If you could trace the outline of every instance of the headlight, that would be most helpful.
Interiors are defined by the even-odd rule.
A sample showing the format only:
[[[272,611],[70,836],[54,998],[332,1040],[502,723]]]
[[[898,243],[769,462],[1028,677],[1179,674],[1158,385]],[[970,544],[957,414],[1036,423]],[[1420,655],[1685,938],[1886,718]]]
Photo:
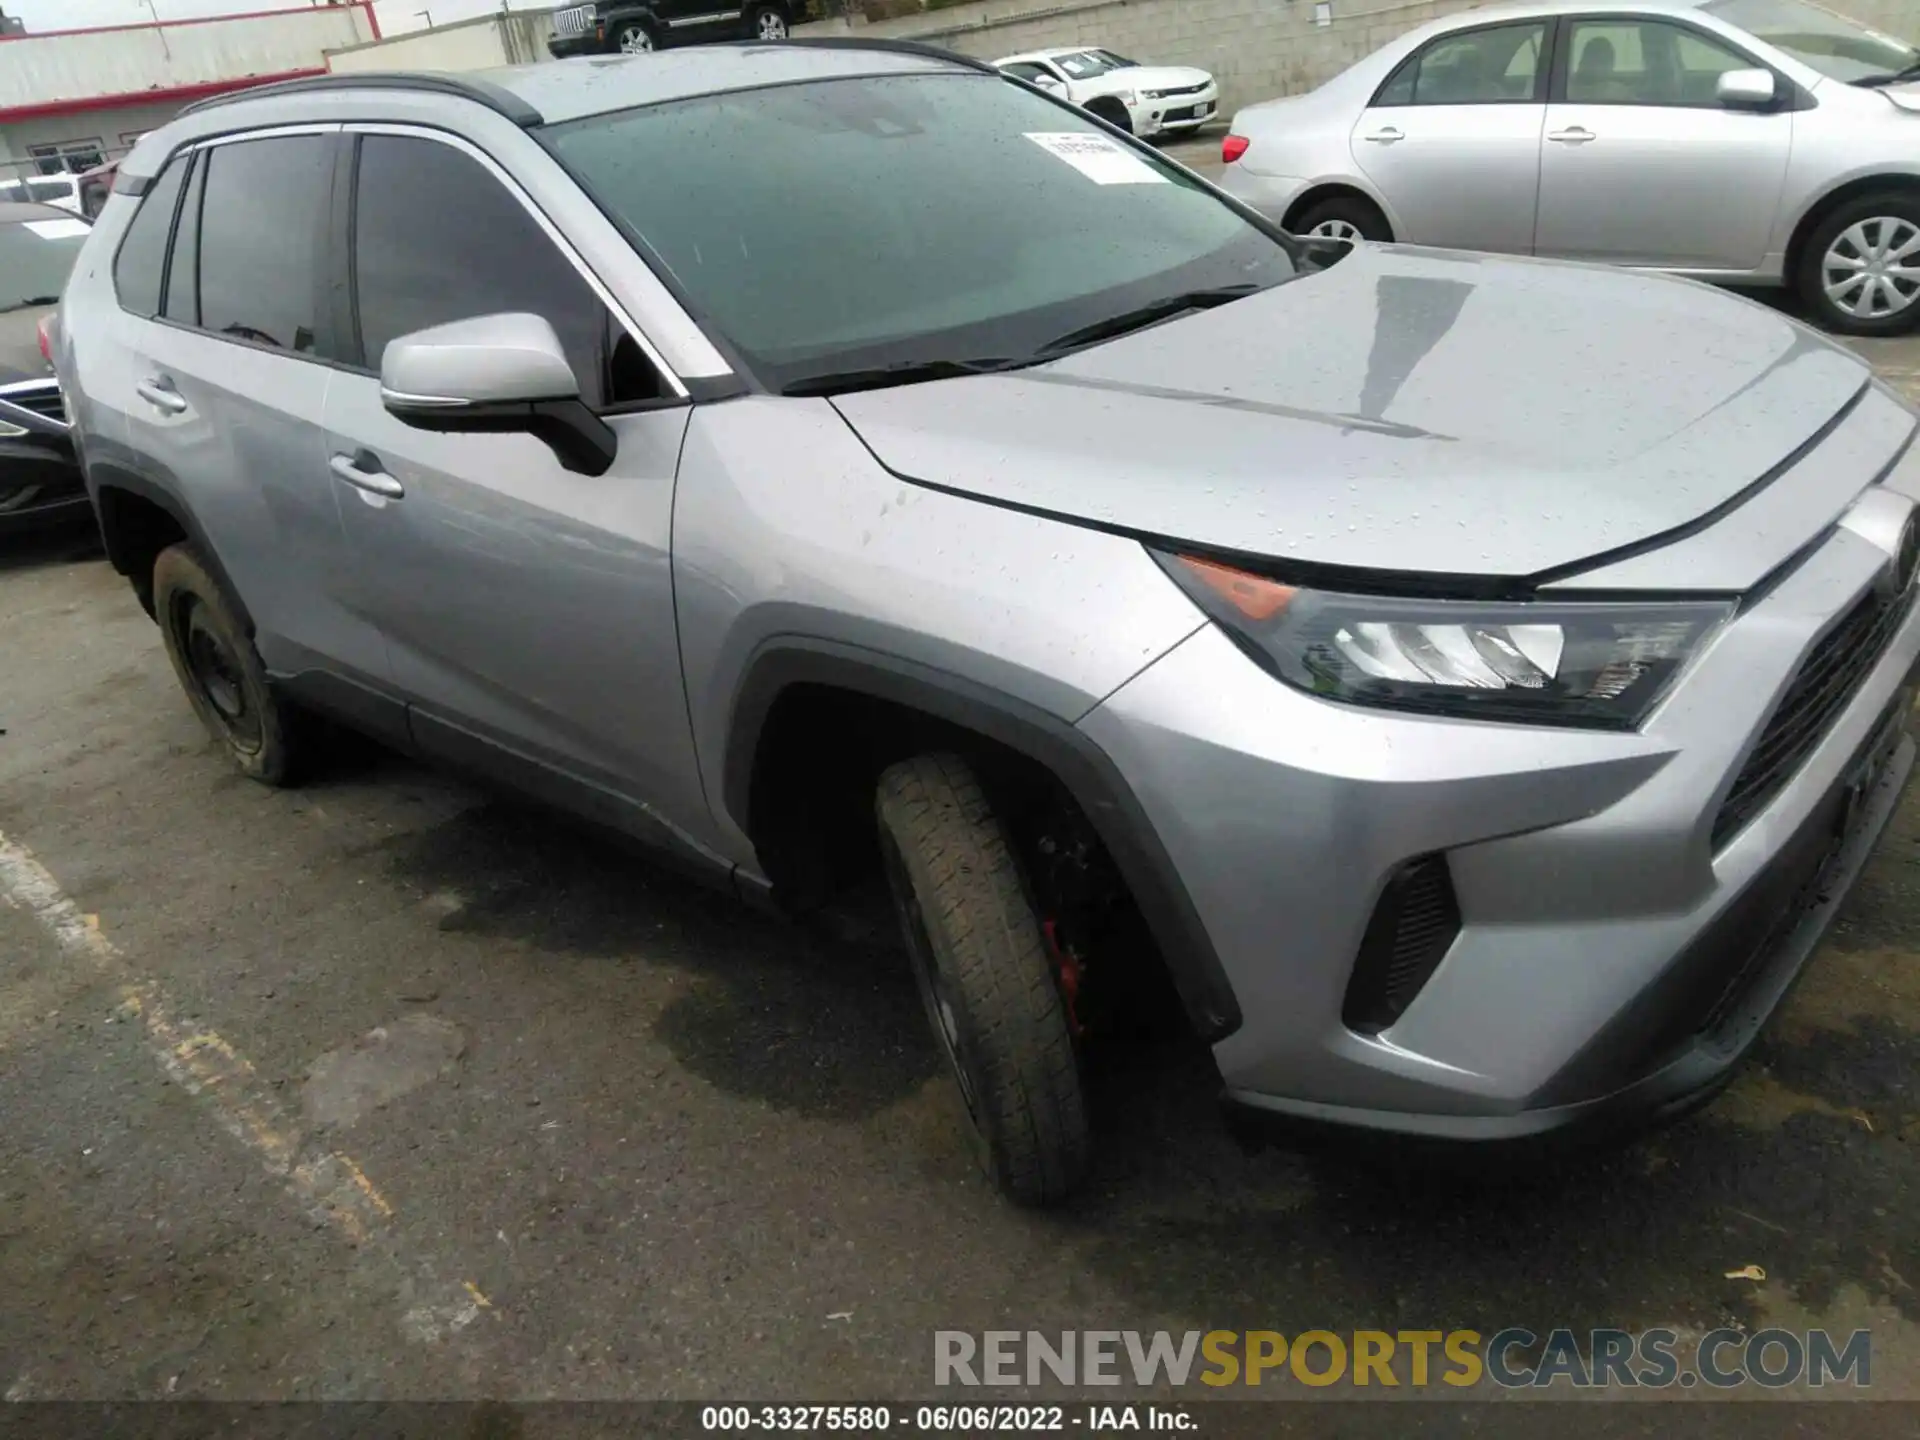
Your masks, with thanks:
[[[1256,661],[1296,688],[1331,700],[1487,720],[1633,730],[1646,718],[1690,658],[1733,612],[1726,602],[1479,602],[1343,595],[1294,587],[1200,557],[1155,554],[1169,574]]]

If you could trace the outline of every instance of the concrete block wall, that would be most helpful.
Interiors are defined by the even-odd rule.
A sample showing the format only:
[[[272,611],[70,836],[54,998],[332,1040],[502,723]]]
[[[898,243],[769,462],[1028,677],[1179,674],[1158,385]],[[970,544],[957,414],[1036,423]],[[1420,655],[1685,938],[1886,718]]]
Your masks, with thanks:
[[[1221,83],[1223,114],[1255,101],[1309,90],[1410,29],[1435,18],[1478,6],[1483,0],[1332,0],[1333,24],[1316,26],[1314,0],[977,0],[969,4],[857,26],[841,19],[799,27],[801,33],[837,30],[866,35],[918,39],[989,59],[1026,50],[1064,45],[1099,44],[1148,62],[1197,65],[1214,73]],[[1920,4],[1913,0],[1827,0],[1830,7],[1897,35],[1920,30]]]

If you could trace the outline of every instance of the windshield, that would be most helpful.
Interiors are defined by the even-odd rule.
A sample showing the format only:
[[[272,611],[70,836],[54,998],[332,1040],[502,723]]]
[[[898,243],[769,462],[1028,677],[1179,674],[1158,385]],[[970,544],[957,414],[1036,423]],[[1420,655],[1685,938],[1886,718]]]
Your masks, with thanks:
[[[1920,53],[1913,46],[1856,24],[1804,0],[1710,0],[1702,9],[1735,25],[1829,77],[1850,83],[1899,75],[1920,62]]]
[[[1084,79],[1115,70],[1135,67],[1137,63],[1106,50],[1090,50],[1055,57],[1055,63],[1073,79]]]
[[[826,81],[714,95],[569,123],[547,132],[548,141],[578,180],[770,389],[863,367],[1032,359],[1059,337],[1193,290],[1226,287],[1264,288],[1294,275],[1287,246],[1173,167],[1107,138],[1072,111],[991,76],[933,75]]]
[[[39,219],[22,222],[0,223],[0,313],[58,301],[89,230],[85,223],[77,219]]]

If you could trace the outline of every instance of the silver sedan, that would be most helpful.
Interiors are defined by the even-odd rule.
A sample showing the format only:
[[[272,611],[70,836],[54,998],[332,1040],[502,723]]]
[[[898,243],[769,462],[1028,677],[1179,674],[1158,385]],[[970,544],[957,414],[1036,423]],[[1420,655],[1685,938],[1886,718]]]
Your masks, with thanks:
[[[1848,334],[1893,334],[1920,322],[1920,49],[1799,0],[1651,0],[1615,5],[1554,1],[1465,12],[1412,31],[1309,94],[1247,107],[1236,116],[1225,149],[1224,187],[1300,233],[1566,258],[1670,271],[1706,280],[1798,288],[1821,323]]]

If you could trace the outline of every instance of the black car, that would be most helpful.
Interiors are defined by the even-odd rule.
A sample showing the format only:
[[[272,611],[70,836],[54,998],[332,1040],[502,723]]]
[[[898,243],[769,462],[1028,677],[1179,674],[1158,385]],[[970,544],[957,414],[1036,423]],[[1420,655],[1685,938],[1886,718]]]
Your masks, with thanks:
[[[0,534],[90,513],[90,505],[67,429],[63,399],[50,362],[49,336],[57,302],[88,233],[89,222],[67,210],[41,204],[0,202]]]
[[[642,53],[669,46],[709,41],[750,39],[779,40],[787,38],[791,26],[806,18],[809,0],[748,0],[727,5],[726,0],[599,0],[554,13],[555,36],[549,42],[550,53],[557,58],[597,54]]]

